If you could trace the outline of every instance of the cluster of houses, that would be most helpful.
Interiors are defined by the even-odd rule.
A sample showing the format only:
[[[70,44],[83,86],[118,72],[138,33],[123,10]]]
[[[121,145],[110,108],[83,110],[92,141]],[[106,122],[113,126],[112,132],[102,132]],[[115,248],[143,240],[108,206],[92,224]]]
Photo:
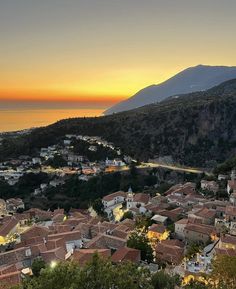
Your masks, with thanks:
[[[52,212],[33,208],[20,214],[16,213],[11,216],[3,216],[0,223],[0,282],[14,285],[20,283],[25,276],[32,274],[31,267],[35,259],[40,258],[51,266],[55,266],[58,262],[70,260],[77,262],[82,266],[91,259],[95,252],[104,257],[111,257],[111,260],[115,263],[126,260],[139,263],[141,259],[139,250],[125,247],[129,235],[135,228],[135,221],[126,219],[118,223],[103,221],[98,217],[91,217],[88,211],[72,210],[66,216],[63,209],[58,209]]]
[[[27,275],[32,274],[31,267],[35,259],[41,258],[52,267],[62,261],[73,260],[82,266],[91,259],[95,251],[103,258],[109,257],[114,264],[118,262],[129,261],[145,266],[149,266],[141,257],[141,252],[136,249],[126,247],[129,236],[135,231],[145,235],[153,250],[155,270],[164,264],[174,272],[179,274],[187,284],[190,280],[200,278],[202,272],[207,274],[211,272],[211,262],[217,254],[236,256],[236,179],[230,179],[227,184],[230,188],[229,202],[206,198],[197,191],[195,184],[190,182],[173,186],[166,191],[164,195],[157,194],[153,197],[146,193],[134,193],[131,188],[127,192],[119,191],[103,197],[102,202],[108,219],[92,215],[87,210],[71,209],[67,215],[62,208],[54,211],[45,211],[35,208],[20,213],[16,212],[18,208],[24,208],[20,199],[10,199],[5,202],[1,200],[0,205],[2,216],[0,223],[0,281],[12,284],[18,284]],[[142,218],[147,218],[151,222],[149,227],[145,230],[138,228],[136,220]],[[190,244],[199,244],[201,249],[194,255],[187,258],[187,252]],[[123,217],[124,213],[130,211],[133,219]]]
[[[17,184],[20,178],[26,174],[32,173],[37,174],[41,172],[47,173],[50,177],[50,181],[47,183],[42,183],[31,195],[43,195],[47,188],[51,186],[55,187],[64,183],[66,178],[75,173],[81,181],[87,181],[92,177],[104,172],[108,172],[121,169],[127,166],[127,164],[133,160],[129,157],[125,155],[124,160],[120,158],[121,152],[119,148],[115,148],[113,144],[106,141],[99,137],[93,136],[71,135],[66,135],[63,141],[56,145],[52,145],[44,148],[41,148],[37,156],[31,157],[27,155],[21,155],[18,159],[14,159],[0,163],[0,179],[5,180],[11,187]],[[116,152],[117,158],[110,160],[107,158],[101,161],[92,162],[88,160],[87,156],[74,153],[73,150],[73,142],[81,140],[89,144],[88,150],[96,153],[98,146],[103,146]],[[49,166],[48,162],[58,156],[59,156],[64,160],[64,164],[61,167],[55,168]]]
[[[105,211],[110,219],[120,220],[126,211],[132,212],[134,219],[141,215],[151,218],[152,224],[148,229],[147,236],[152,245],[156,262],[160,264],[169,264],[176,273],[180,274],[187,284],[191,280],[200,279],[202,273],[208,274],[212,271],[211,263],[217,254],[221,254],[231,256],[236,256],[236,181],[235,174],[231,173],[231,179],[227,181],[227,188],[225,188],[229,195],[229,199],[223,201],[204,197],[202,193],[196,189],[196,184],[191,182],[174,185],[162,195],[157,195],[151,198],[148,194],[140,193],[134,194],[131,189],[127,193],[123,192],[116,192],[104,197],[102,201]],[[219,186],[218,182],[202,180],[201,185],[202,189],[217,192]],[[186,257],[189,248],[195,244],[199,245],[199,252],[189,258]]]

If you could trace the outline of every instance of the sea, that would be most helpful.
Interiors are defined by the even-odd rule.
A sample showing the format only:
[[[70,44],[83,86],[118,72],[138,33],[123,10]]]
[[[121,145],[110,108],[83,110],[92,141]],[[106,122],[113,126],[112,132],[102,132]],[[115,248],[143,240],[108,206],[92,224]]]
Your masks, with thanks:
[[[64,119],[78,117],[86,117],[101,116],[104,111],[107,107],[96,106],[80,104],[76,103],[49,103],[21,102],[0,102],[0,132],[4,132],[17,131],[32,128],[45,126],[54,123],[59,120]]]

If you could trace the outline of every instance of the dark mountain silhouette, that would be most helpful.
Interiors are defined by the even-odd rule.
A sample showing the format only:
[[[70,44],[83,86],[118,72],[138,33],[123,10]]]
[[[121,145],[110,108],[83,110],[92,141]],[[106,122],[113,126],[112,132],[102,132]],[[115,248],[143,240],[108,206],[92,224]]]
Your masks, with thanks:
[[[188,68],[182,71],[166,81],[160,84],[156,85],[152,85],[145,88],[136,93],[136,94],[127,100],[121,102],[110,108],[104,112],[105,115],[133,109],[149,104],[159,102],[167,98],[168,97],[180,94],[206,90],[219,84],[223,82],[231,79],[236,78],[236,67],[218,66],[213,66],[199,65],[194,67]]]

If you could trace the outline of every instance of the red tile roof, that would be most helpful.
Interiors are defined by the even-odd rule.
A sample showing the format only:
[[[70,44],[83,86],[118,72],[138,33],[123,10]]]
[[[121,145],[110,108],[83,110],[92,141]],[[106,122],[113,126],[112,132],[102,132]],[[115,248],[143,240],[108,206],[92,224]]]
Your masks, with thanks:
[[[122,197],[126,198],[127,195],[128,194],[122,191],[118,191],[103,197],[103,200],[106,201],[110,201],[117,197],[121,196]]]
[[[92,260],[93,255],[97,253],[100,257],[102,257],[109,258],[111,255],[111,250],[109,249],[78,249],[80,250],[75,250],[73,255],[71,259],[77,262],[82,266],[86,264],[87,263]]]
[[[111,258],[112,262],[117,263],[119,262],[130,261],[134,263],[139,263],[141,259],[141,255],[140,250],[135,249],[126,247],[124,247],[119,249],[112,255],[113,256]]]

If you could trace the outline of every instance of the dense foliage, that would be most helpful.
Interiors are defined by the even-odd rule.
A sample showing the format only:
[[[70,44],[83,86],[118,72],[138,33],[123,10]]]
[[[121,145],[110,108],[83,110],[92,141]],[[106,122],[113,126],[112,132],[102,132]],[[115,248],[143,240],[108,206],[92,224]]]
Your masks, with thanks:
[[[138,232],[133,232],[129,237],[128,241],[127,242],[127,246],[131,248],[137,249],[141,251],[141,259],[144,261],[148,262],[152,262],[153,260],[153,251],[148,239],[145,234]]]

